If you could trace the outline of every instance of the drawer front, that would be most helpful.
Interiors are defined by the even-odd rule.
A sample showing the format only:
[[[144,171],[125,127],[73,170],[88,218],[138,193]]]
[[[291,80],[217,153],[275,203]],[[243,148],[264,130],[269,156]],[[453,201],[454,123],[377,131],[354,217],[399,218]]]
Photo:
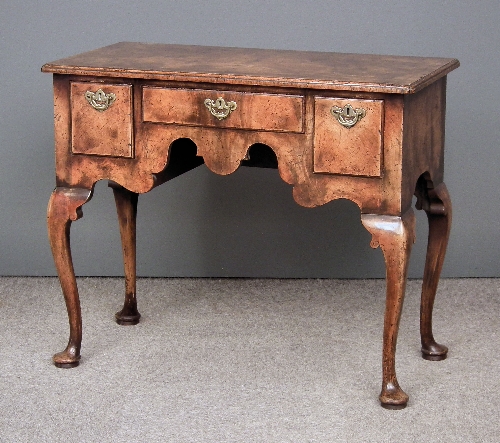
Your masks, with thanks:
[[[132,92],[132,85],[125,85],[79,82],[71,82],[71,117],[72,123],[71,146],[72,152],[77,154],[133,158]]]
[[[382,165],[384,104],[383,100],[368,100],[316,97],[315,102],[314,150],[314,172],[373,177],[381,177]]]
[[[143,87],[143,118],[145,122],[213,127],[301,133],[304,126],[303,119],[304,97],[295,95],[286,95],[191,89],[173,89],[154,87]]]

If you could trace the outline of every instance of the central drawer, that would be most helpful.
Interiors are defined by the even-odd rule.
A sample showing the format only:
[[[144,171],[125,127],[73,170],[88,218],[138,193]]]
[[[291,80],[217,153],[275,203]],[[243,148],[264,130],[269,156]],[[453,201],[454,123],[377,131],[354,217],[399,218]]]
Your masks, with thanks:
[[[225,128],[245,129],[263,131],[289,132],[304,133],[304,97],[297,95],[254,93],[197,89],[185,89],[154,87],[146,87],[142,89],[143,122]]]

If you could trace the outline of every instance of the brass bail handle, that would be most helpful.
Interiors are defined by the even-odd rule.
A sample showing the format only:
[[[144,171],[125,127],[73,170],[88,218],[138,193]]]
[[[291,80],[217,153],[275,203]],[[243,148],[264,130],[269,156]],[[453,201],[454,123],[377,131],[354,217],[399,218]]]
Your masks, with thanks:
[[[366,115],[366,111],[362,108],[354,109],[350,104],[346,104],[343,108],[336,106],[331,107],[331,113],[337,120],[340,124],[346,128],[351,128],[360,120]]]
[[[111,105],[116,99],[116,95],[113,93],[106,94],[101,88],[95,92],[87,91],[86,90],[85,97],[91,106],[96,110],[102,112],[108,109]]]
[[[227,102],[221,97],[214,100],[208,98],[204,100],[204,104],[213,116],[215,116],[218,120],[222,120],[228,117],[231,113],[233,111],[237,108],[236,102],[232,101]]]

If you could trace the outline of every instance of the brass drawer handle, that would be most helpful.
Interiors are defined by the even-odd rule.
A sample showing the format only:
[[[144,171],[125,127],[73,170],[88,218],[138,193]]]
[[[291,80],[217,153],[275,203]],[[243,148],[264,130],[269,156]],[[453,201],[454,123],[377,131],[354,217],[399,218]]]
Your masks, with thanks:
[[[209,109],[210,113],[214,116],[219,120],[222,120],[228,117],[232,111],[234,111],[237,107],[236,102],[232,101],[226,102],[222,97],[218,97],[215,101],[207,98],[204,101],[205,106]]]
[[[343,127],[349,128],[353,127],[356,123],[366,115],[366,111],[362,108],[355,109],[349,104],[347,104],[342,108],[334,106],[330,109],[332,114]]]
[[[101,89],[95,92],[87,91],[86,90],[85,97],[91,106],[98,111],[102,112],[108,109],[111,105],[116,99],[116,94],[112,93],[107,94]]]

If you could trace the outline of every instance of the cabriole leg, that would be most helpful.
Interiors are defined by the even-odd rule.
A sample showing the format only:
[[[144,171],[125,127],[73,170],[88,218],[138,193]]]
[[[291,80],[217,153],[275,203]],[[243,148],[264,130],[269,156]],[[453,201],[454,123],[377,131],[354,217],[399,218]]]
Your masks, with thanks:
[[[118,324],[123,325],[134,325],[138,323],[141,316],[137,309],[136,290],[136,221],[138,194],[132,192],[113,182],[109,182],[109,186],[113,189],[119,223],[122,246],[124,264],[125,280],[125,299],[123,309],[115,314],[115,319]]]
[[[416,208],[425,210],[428,218],[429,230],[427,251],[421,298],[420,327],[423,359],[437,361],[445,359],[448,351],[447,347],[439,344],[434,340],[432,328],[432,313],[439,280],[446,252],[452,219],[452,209],[450,197],[444,183],[439,184],[435,189],[430,182],[422,180],[417,188],[416,194],[418,198]]]
[[[64,296],[68,313],[70,329],[70,335],[68,344],[65,350],[53,356],[53,361],[56,366],[62,368],[71,368],[79,365],[82,336],[82,326],[81,311],[78,290],[71,256],[70,241],[70,228],[72,222],[82,217],[81,206],[91,199],[92,189],[70,188],[57,187],[53,192],[49,201],[47,215],[49,240],[55,264]]]
[[[362,222],[365,227],[372,235],[371,247],[375,248],[380,246],[383,252],[386,264],[386,304],[384,322],[383,345],[383,374],[382,389],[379,398],[382,406],[389,409],[401,409],[407,406],[408,396],[400,387],[397,380],[395,368],[395,358],[397,339],[401,314],[405,292],[408,266],[411,248],[415,238],[415,217],[413,212],[410,208],[402,217],[396,216],[362,214]]]

